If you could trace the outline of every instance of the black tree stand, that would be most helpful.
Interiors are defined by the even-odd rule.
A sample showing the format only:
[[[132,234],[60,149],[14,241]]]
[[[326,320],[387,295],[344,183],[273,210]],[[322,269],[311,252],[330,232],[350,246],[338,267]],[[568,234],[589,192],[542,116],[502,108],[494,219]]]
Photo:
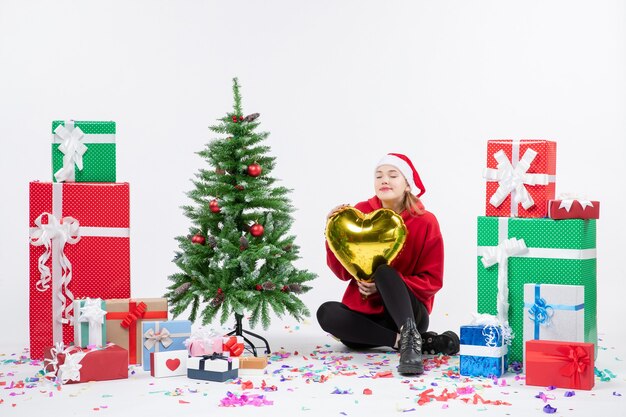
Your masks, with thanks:
[[[242,320],[244,315],[237,313],[235,313],[236,322],[235,329],[228,333],[227,332],[227,336],[231,336],[233,335],[242,337],[246,345],[247,345],[246,350],[251,351],[256,358],[257,354],[256,346],[244,335],[244,333],[263,342],[265,345],[265,354],[270,354],[271,352],[269,344],[267,340],[261,336],[257,334],[247,330],[243,329]]]

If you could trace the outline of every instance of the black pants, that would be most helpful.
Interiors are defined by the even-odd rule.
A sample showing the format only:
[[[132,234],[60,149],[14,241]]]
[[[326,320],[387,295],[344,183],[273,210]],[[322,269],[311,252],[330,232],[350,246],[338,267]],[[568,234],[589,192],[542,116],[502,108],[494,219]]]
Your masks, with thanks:
[[[384,305],[384,313],[380,315],[369,315],[351,310],[344,304],[334,301],[324,302],[317,311],[317,318],[322,329],[340,339],[342,343],[351,348],[357,349],[384,346],[393,347],[396,342],[397,334],[408,318],[414,317],[419,332],[423,333],[427,331],[429,323],[429,316],[426,307],[415,297],[395,270],[387,265],[381,265],[376,270],[374,275],[376,286]]]

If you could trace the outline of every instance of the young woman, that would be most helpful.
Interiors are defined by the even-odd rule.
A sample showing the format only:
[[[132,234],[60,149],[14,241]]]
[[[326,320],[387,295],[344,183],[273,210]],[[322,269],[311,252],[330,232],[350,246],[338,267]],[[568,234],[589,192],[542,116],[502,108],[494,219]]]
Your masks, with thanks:
[[[410,159],[403,154],[391,153],[384,156],[376,166],[374,184],[375,196],[366,201],[356,204],[355,208],[366,214],[382,208],[390,209],[402,216],[408,231],[403,249],[390,265],[380,265],[375,272],[373,281],[368,283],[355,280],[341,264],[326,243],[328,265],[338,278],[349,282],[341,303],[332,301],[322,303],[317,312],[317,318],[322,328],[337,338],[348,347],[359,349],[381,346],[389,346],[400,350],[399,372],[403,374],[423,374],[422,353],[434,353],[456,354],[459,349],[459,338],[454,332],[448,331],[440,335],[427,331],[435,293],[442,288],[444,255],[443,242],[438,223],[434,215],[425,210],[419,198],[426,190]],[[346,206],[342,204],[331,211],[328,218]]]

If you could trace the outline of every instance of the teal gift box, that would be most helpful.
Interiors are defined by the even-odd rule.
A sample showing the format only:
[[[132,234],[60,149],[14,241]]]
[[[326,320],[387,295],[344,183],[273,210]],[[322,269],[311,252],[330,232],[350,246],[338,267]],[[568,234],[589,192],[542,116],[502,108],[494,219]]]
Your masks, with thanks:
[[[116,130],[116,123],[112,121],[61,121],[57,120],[52,122],[52,159],[53,181],[58,182],[116,182],[116,146],[115,142]]]
[[[502,333],[499,326],[487,325],[466,325],[460,327],[460,375],[475,377],[499,377],[505,373],[508,365],[507,346],[504,342]]]
[[[478,255],[477,260],[478,298],[477,309],[479,313],[497,314],[497,304],[499,279],[505,280],[508,291],[508,321],[514,335],[509,350],[509,361],[523,361],[524,319],[526,312],[524,305],[524,285],[531,283],[570,285],[579,285],[584,287],[584,341],[597,345],[596,292],[596,220],[556,220],[545,218],[516,218],[479,216],[478,221]],[[507,251],[511,240],[523,241],[526,251],[510,255]]]
[[[92,299],[88,298],[73,301],[74,315],[74,345],[83,348],[90,346],[102,347],[107,345],[106,334],[106,319],[105,302],[100,299]]]
[[[182,350],[187,350],[184,341],[190,337],[191,333],[191,322],[188,320],[173,320],[171,321],[151,321],[142,323],[143,359],[143,369],[147,371],[151,371],[150,352],[158,352]]]

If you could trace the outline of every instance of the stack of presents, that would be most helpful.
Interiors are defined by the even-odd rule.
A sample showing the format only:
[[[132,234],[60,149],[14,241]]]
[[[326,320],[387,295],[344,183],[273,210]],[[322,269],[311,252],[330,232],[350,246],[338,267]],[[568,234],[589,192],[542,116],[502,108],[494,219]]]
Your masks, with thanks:
[[[594,360],[597,348],[596,306],[596,220],[599,216],[599,202],[571,196],[555,198],[556,143],[548,140],[490,140],[487,145],[486,192],[486,215],[478,217],[477,308],[479,314],[471,325],[461,326],[460,374],[468,376],[499,377],[506,371],[509,363],[524,364],[527,385],[582,389],[591,389],[594,384]]]
[[[30,182],[30,274],[29,293],[30,351],[32,359],[44,359],[45,373],[63,383],[69,383],[128,378],[129,365],[141,364],[154,377],[186,375],[190,378],[217,381],[224,381],[238,376],[240,370],[262,370],[267,364],[267,358],[240,358],[245,349],[241,336],[215,335],[200,331],[192,334],[191,322],[186,320],[168,320],[168,301],[163,298],[130,298],[129,184],[116,182],[116,123],[111,121],[53,121],[52,126],[52,144],[53,182]]]

